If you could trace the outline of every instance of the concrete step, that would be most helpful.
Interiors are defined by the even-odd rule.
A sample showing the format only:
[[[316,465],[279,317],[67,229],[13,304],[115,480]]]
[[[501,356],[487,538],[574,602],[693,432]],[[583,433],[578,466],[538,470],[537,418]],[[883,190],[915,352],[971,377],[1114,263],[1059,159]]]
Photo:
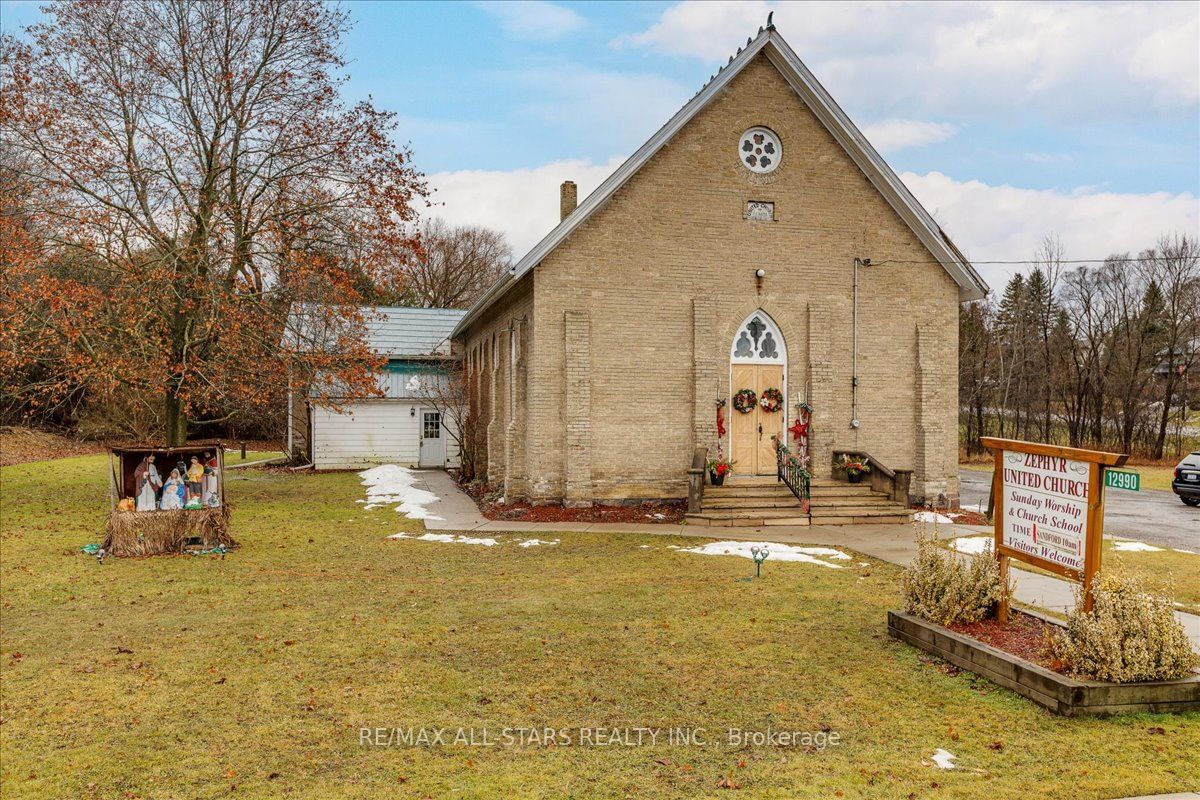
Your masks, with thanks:
[[[824,504],[813,502],[811,506],[811,517],[814,524],[836,525],[841,524],[882,523],[902,523],[911,521],[913,512],[901,504],[889,502],[874,504]]]
[[[791,490],[782,482],[769,485],[722,486],[718,487],[705,486],[704,497],[733,496],[769,496],[785,494],[791,494]],[[809,488],[811,496],[849,497],[872,496],[877,495],[883,497],[881,493],[872,492],[869,487],[844,485],[840,486],[820,486],[813,485]]]
[[[789,492],[785,495],[745,497],[737,496],[732,496],[716,498],[704,497],[701,504],[702,510],[707,511],[713,509],[781,508],[799,508],[799,501]]]
[[[813,497],[842,498],[855,498],[870,497],[877,494],[880,498],[888,496],[880,492],[871,492],[870,486],[809,486],[809,493]]]
[[[810,503],[814,514],[819,512],[826,513],[832,512],[845,513],[885,513],[894,514],[913,513],[908,509],[900,504],[892,503],[887,501],[878,503],[819,503],[814,501]]]
[[[705,489],[703,500],[716,499],[741,498],[771,498],[794,497],[790,489],[785,486],[781,485],[777,487],[750,487],[742,489],[733,489],[727,490],[722,487]]]
[[[810,519],[811,525],[820,525],[833,526],[857,524],[905,524],[911,522],[911,513],[888,515],[864,515],[818,514],[815,510]]]
[[[790,526],[809,526],[809,517],[798,514],[799,508],[780,514],[778,509],[763,509],[748,513],[741,512],[730,514],[719,511],[710,511],[685,515],[686,524],[720,527],[741,527]]]
[[[777,476],[773,474],[757,476],[737,475],[727,477],[724,483],[724,487],[743,487],[752,486],[775,485],[779,483]],[[722,487],[709,487],[712,488],[724,488]]]

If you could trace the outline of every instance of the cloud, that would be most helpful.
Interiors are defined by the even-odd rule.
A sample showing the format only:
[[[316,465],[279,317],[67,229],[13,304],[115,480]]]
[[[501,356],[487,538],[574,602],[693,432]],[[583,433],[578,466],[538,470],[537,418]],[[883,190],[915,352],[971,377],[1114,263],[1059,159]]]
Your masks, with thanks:
[[[698,57],[715,64],[724,61],[765,21],[768,10],[775,10],[775,24],[837,99],[861,107],[937,116],[996,118],[1020,114],[1062,119],[1132,117],[1147,114],[1194,114],[1200,92],[1200,7],[1193,3],[794,3],[683,2],[666,9],[655,23],[641,33],[618,40],[614,45],[647,47],[663,53]]]
[[[1049,233],[1059,236],[1069,259],[1101,258],[1114,253],[1135,252],[1153,245],[1161,234],[1174,232],[1200,234],[1200,198],[1188,192],[1116,193],[1083,187],[1072,192],[989,185],[979,181],[958,181],[936,171],[921,175],[906,171],[899,176],[968,257],[980,261],[1018,261],[1031,258],[1040,240]],[[1019,266],[981,264],[977,267],[994,289],[998,289]]]
[[[600,152],[634,149],[647,139],[684,104],[691,92],[681,83],[654,73],[620,72],[589,69],[578,64],[554,63],[511,74],[512,81],[529,86],[528,96],[537,98],[520,106],[519,110],[532,117],[540,124],[563,129],[578,145],[577,150],[588,146],[604,148]]]
[[[904,149],[932,144],[948,140],[957,133],[958,127],[954,124],[902,119],[889,119],[868,125],[863,128],[863,133],[876,149],[883,153],[892,153]]]
[[[1112,253],[1133,252],[1153,245],[1161,233],[1182,232],[1200,235],[1200,198],[1190,193],[1120,193],[1084,188],[1069,192],[986,184],[979,181],[958,181],[936,171],[925,174],[906,172],[899,176],[969,257],[981,261],[1019,261],[1030,258],[1044,235],[1058,234],[1069,258],[1102,258]],[[530,169],[506,171],[471,170],[436,173],[428,177],[436,191],[433,200],[441,205],[423,213],[443,217],[455,224],[479,224],[505,232],[517,258],[523,255],[558,223],[559,184],[565,179],[577,182],[581,200],[624,161],[617,156],[603,164],[584,160],[560,160]],[[980,264],[978,268],[993,287],[998,289],[1019,266]],[[882,261],[887,253],[871,254]]]
[[[492,0],[488,2],[477,3],[476,7],[495,17],[507,33],[522,39],[543,41],[556,39],[583,27],[584,19],[580,14],[563,6],[541,0]]]
[[[559,187],[564,180],[576,181],[580,201],[593,190],[624,161],[624,157],[615,157],[605,163],[598,164],[580,159],[554,161],[535,168],[506,171],[492,170],[469,170],[435,173],[428,176],[429,183],[435,190],[432,200],[440,205],[422,212],[430,216],[441,216],[451,223],[481,225],[505,232],[517,258],[521,257],[559,222]]]

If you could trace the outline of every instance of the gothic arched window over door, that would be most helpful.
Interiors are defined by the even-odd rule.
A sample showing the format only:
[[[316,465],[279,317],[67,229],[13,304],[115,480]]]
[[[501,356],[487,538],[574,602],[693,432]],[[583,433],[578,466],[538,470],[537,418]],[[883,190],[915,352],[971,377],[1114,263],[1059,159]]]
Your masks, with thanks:
[[[735,335],[730,354],[731,363],[753,363],[784,364],[786,360],[786,350],[783,338],[771,317],[759,309],[750,315],[742,324]]]

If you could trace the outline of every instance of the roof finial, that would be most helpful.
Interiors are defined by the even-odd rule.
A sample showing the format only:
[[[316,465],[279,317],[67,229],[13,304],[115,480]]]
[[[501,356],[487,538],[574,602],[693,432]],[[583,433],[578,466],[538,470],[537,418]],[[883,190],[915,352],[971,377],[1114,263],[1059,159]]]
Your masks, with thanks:
[[[775,30],[775,28],[772,20],[774,11],[770,11],[768,15],[766,30],[771,31]]]

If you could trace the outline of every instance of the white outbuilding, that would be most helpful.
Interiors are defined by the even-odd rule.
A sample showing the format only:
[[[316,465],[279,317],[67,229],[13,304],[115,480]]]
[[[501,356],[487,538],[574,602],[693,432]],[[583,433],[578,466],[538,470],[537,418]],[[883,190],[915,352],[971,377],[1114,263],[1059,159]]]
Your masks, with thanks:
[[[387,366],[377,375],[383,396],[366,398],[334,398],[337,407],[320,402],[303,391],[290,392],[288,408],[288,447],[293,456],[310,461],[318,469],[350,469],[385,463],[432,468],[457,467],[458,455],[453,436],[451,415],[446,413],[444,388],[457,357],[452,351],[449,335],[465,313],[461,310],[435,308],[377,307],[364,310],[368,320],[368,343],[375,352],[387,358]]]

